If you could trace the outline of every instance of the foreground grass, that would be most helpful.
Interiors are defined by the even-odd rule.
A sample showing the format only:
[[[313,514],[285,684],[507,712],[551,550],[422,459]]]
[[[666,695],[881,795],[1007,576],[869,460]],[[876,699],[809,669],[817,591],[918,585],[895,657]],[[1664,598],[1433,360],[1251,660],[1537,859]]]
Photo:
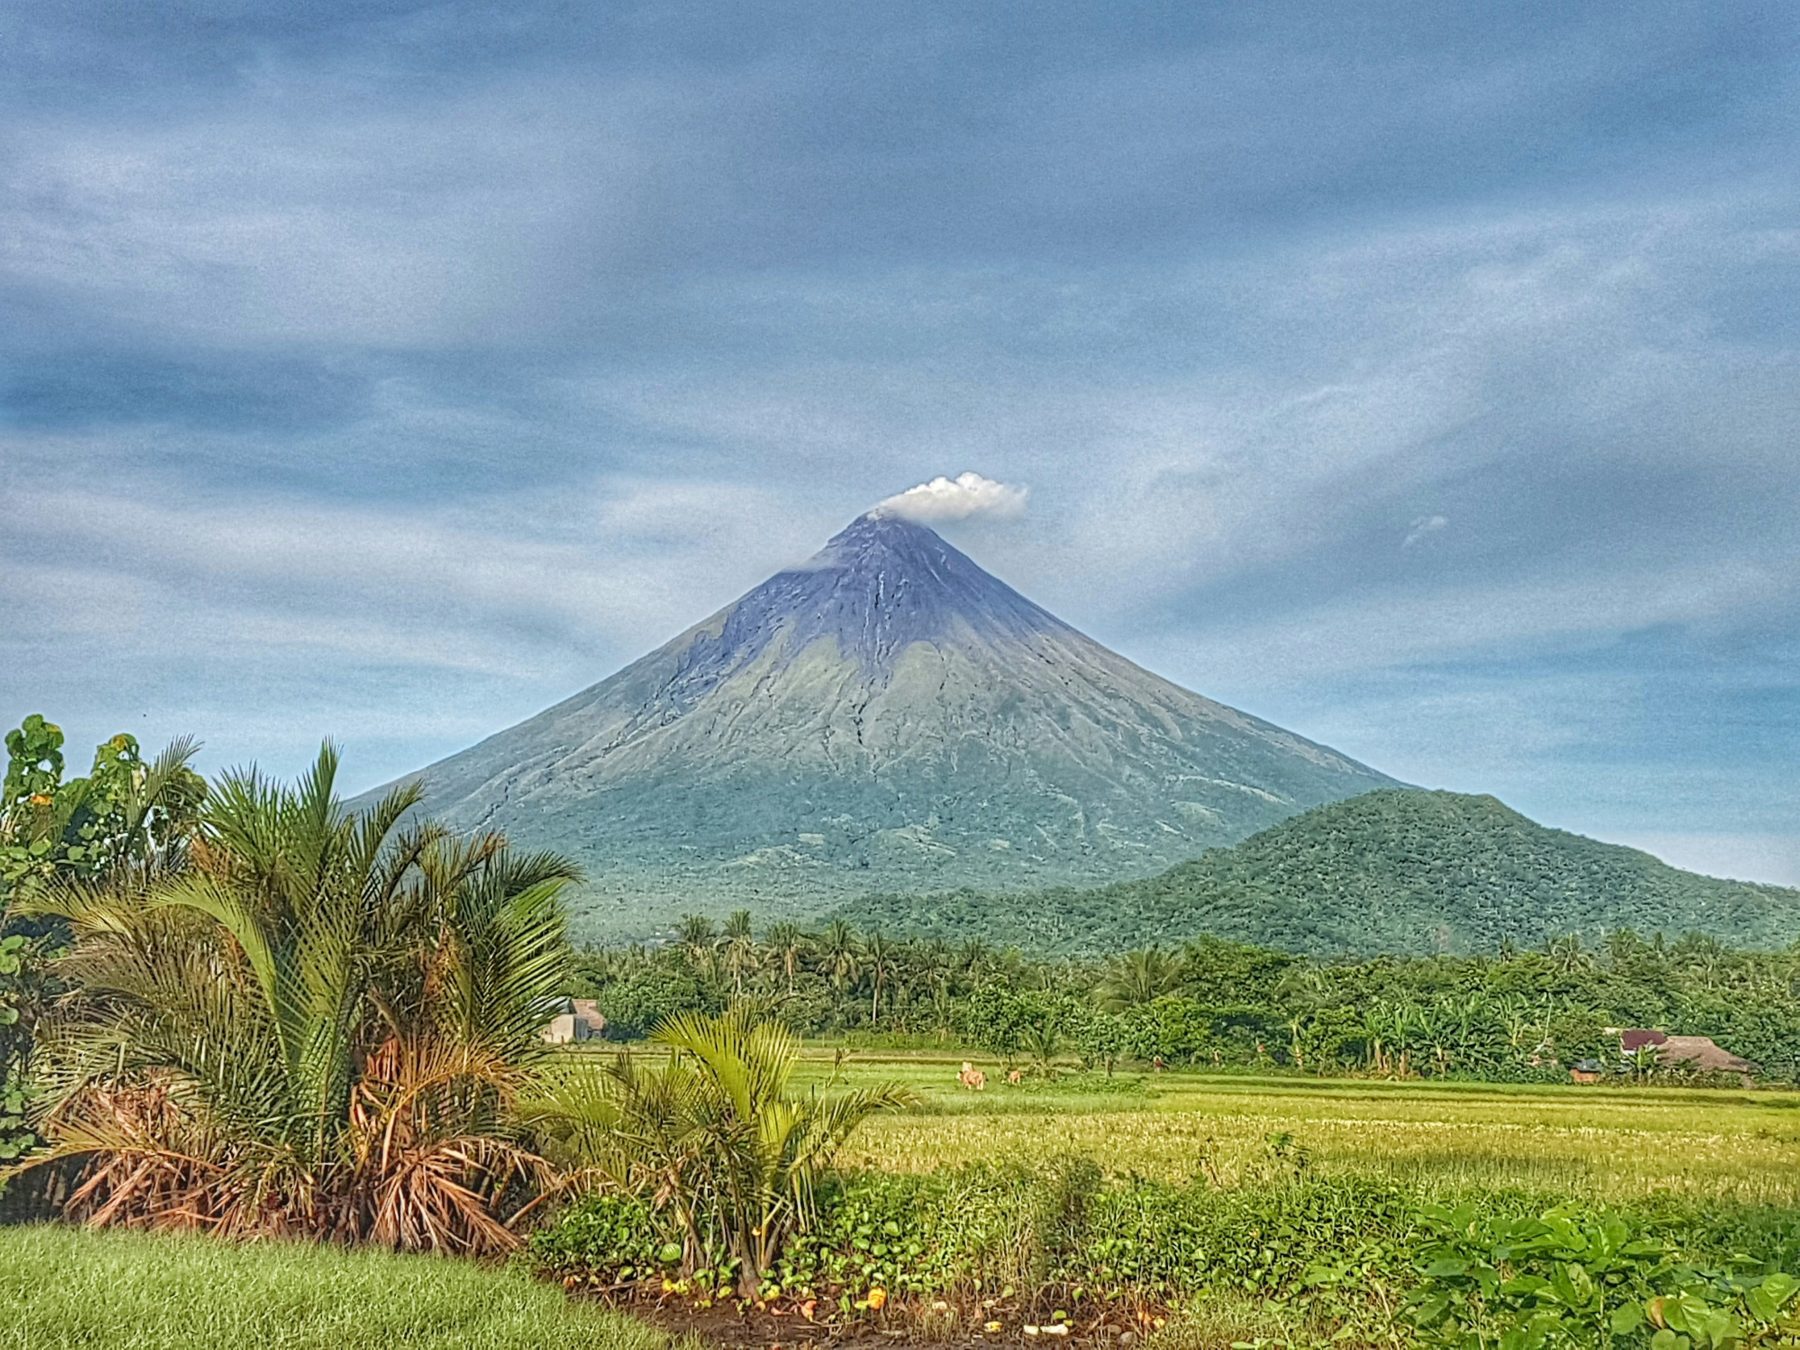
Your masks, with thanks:
[[[470,1262],[286,1243],[233,1244],[197,1236],[99,1232],[66,1227],[0,1228],[0,1348],[94,1347],[122,1350],[185,1347],[225,1350],[264,1347],[298,1350],[404,1346],[412,1350],[498,1350],[502,1347],[587,1347],[593,1350],[686,1350],[686,1345],[627,1317],[569,1302],[560,1291],[515,1273],[485,1269]]]
[[[842,1162],[851,1167],[921,1171],[1011,1155],[1088,1154],[1111,1172],[1180,1182],[1202,1173],[1227,1183],[1267,1154],[1270,1136],[1288,1135],[1307,1152],[1317,1173],[1394,1181],[1421,1190],[1450,1193],[1510,1189],[1616,1203],[1666,1196],[1742,1204],[1800,1205],[1800,1095],[1792,1092],[1601,1088],[1343,1080],[1180,1073],[1105,1076],[1071,1071],[1052,1084],[1009,1085],[991,1060],[986,1092],[969,1093],[955,1084],[958,1056],[856,1053],[837,1080],[851,1085],[895,1078],[914,1087],[925,1101],[921,1111],[874,1119],[858,1133]],[[825,1082],[835,1073],[829,1051],[813,1051],[806,1064],[806,1077]]]

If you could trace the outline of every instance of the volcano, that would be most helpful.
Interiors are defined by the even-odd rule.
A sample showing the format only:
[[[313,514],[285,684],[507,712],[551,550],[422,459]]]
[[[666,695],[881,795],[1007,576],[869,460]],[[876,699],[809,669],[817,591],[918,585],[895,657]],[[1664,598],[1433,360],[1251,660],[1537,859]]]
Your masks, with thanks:
[[[1020,888],[1111,881],[1153,873],[1215,844],[1230,844],[1306,808],[1395,783],[1341,754],[1161,679],[1084,635],[998,580],[927,527],[879,510],[856,519],[804,565],[778,573],[718,613],[589,689],[422,771],[428,811],[458,828],[500,828],[522,846],[554,848],[579,860],[590,879],[573,901],[577,931],[590,936],[653,933],[684,910],[750,907],[761,916],[806,916],[868,891]]]

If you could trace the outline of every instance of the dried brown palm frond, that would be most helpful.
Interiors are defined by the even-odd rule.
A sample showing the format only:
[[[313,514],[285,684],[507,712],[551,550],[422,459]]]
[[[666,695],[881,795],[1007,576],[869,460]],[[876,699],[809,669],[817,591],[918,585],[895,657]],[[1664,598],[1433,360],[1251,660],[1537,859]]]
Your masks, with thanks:
[[[519,1242],[515,1230],[498,1216],[507,1211],[509,1194],[525,1201],[549,1180],[547,1163],[522,1146],[498,1137],[472,1134],[386,1151],[382,1166],[363,1191],[372,1207],[366,1229],[345,1235],[405,1250],[425,1250],[467,1254],[509,1250]],[[524,1202],[510,1207],[522,1211]]]
[[[67,1213],[97,1227],[111,1225],[158,1228],[214,1228],[221,1213],[217,1188],[229,1168],[218,1139],[196,1123],[171,1100],[166,1087],[157,1085],[118,1089],[88,1088],[63,1103],[57,1115],[47,1122],[55,1144],[31,1161],[37,1166],[72,1158],[87,1158],[91,1164],[66,1205]]]
[[[501,1216],[514,1196],[516,1209],[551,1177],[544,1159],[498,1132],[526,1078],[519,1066],[485,1048],[427,1036],[388,1039],[368,1058],[351,1102],[348,1148],[352,1164],[343,1219],[348,1236],[408,1249],[471,1251],[509,1248],[515,1240]]]

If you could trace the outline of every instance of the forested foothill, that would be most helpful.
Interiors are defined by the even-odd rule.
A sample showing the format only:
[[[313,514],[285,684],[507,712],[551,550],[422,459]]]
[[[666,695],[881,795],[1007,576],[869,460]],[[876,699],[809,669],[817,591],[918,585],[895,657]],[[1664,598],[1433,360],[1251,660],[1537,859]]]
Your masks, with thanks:
[[[960,940],[968,937],[1045,954],[1095,956],[1207,935],[1319,956],[1498,952],[1507,946],[1531,947],[1573,934],[1594,942],[1619,929],[1665,934],[1704,933],[1730,944],[1763,949],[1786,948],[1800,939],[1800,890],[1705,876],[1670,866],[1648,853],[1540,825],[1489,796],[1406,789],[1372,791],[1300,813],[1231,847],[1217,848],[1157,875],[1095,888],[871,895],[836,911],[856,927]]]

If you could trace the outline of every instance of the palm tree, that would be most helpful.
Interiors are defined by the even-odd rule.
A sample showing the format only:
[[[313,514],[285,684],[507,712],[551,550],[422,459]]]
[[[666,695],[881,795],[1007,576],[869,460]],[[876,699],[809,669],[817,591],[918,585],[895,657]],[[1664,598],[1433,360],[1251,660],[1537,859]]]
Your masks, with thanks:
[[[851,926],[843,919],[833,919],[818,937],[817,948],[822,971],[841,999],[860,977],[860,945]]]
[[[724,927],[722,938],[725,966],[732,979],[734,994],[741,996],[743,991],[743,977],[754,970],[757,960],[756,944],[753,935],[751,913],[747,910],[736,910],[729,916]]]
[[[703,915],[690,913],[682,916],[676,930],[677,942],[684,952],[690,965],[696,972],[713,973],[716,967],[718,937],[711,919]]]
[[[36,1120],[50,1147],[36,1162],[78,1161],[83,1173],[69,1207],[96,1222],[371,1240],[397,1247],[472,1251],[512,1245],[503,1215],[519,1183],[542,1180],[544,1163],[508,1137],[508,1113],[540,1053],[544,1002],[563,982],[567,951],[556,894],[577,872],[553,854],[514,855],[497,834],[458,840],[432,824],[400,828],[419,791],[401,787],[361,814],[346,812],[334,794],[338,755],[328,743],[310,773],[288,788],[249,772],[229,775],[214,787],[189,866],[53,886],[29,901],[35,911],[65,919],[74,939],[62,970],[79,992],[45,1025],[39,1046],[46,1093]]]
[[[941,1039],[948,1033],[954,1009],[951,987],[955,971],[955,956],[947,943],[940,939],[933,939],[923,946],[921,956],[921,974],[926,981],[930,992],[930,1004],[934,1028]]]
[[[683,1013],[657,1026],[650,1039],[671,1052],[667,1063],[652,1068],[627,1052],[603,1070],[572,1079],[531,1109],[532,1118],[565,1150],[565,1158],[587,1164],[603,1185],[656,1197],[674,1210],[690,1264],[716,1239],[737,1263],[738,1293],[753,1298],[788,1238],[814,1220],[816,1184],[850,1134],[873,1112],[913,1104],[914,1093],[894,1084],[824,1095],[815,1088],[802,1097],[789,1089],[800,1051],[795,1035],[781,1023],[743,1004],[718,1015]]]
[[[1547,943],[1544,950],[1558,974],[1568,978],[1591,972],[1595,967],[1594,955],[1584,947],[1581,937],[1578,933],[1566,933]]]
[[[992,957],[992,948],[980,938],[968,938],[957,951],[956,963],[966,978],[972,982],[978,979],[989,967]]]
[[[1055,1062],[1062,1049],[1062,1037],[1050,1019],[1046,1018],[1026,1028],[1022,1040],[1023,1047],[1034,1062],[1038,1072],[1047,1080],[1056,1077]]]
[[[1101,1005],[1109,1011],[1121,1011],[1146,1004],[1170,990],[1178,977],[1177,963],[1159,948],[1153,946],[1147,949],[1130,952],[1113,960],[1099,990]]]
[[[800,962],[805,950],[805,937],[798,925],[791,922],[780,922],[771,927],[767,936],[768,945],[776,957],[784,976],[788,995],[793,995]]]
[[[877,931],[871,931],[862,944],[866,971],[871,987],[870,1024],[873,1029],[878,1020],[881,995],[894,969],[897,954],[894,944]]]

